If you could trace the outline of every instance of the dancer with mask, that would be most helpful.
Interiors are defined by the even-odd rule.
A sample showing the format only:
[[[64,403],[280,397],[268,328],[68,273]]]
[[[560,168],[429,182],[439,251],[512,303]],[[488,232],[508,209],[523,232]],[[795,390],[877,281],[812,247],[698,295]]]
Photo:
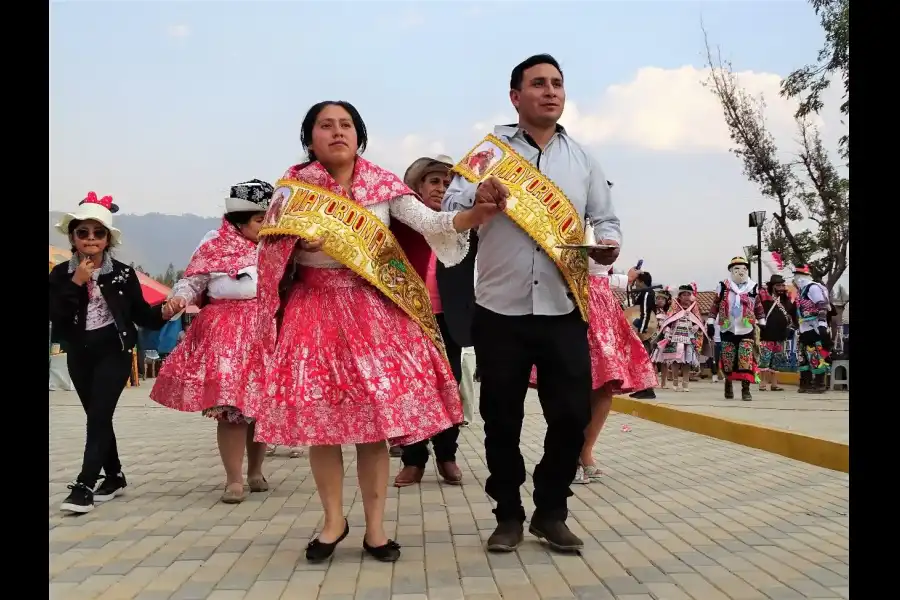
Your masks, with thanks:
[[[217,421],[217,442],[227,481],[220,501],[229,504],[242,503],[246,498],[242,470],[245,447],[247,456],[247,482],[251,492],[267,491],[269,487],[262,470],[266,446],[254,441],[255,425],[242,411],[241,390],[244,372],[250,359],[249,347],[255,327],[257,280],[257,249],[258,233],[273,193],[272,185],[255,178],[231,187],[220,227],[205,236],[191,258],[184,275],[175,285],[167,304],[175,314],[190,305],[208,301],[189,328],[185,339],[164,362],[150,394],[151,399],[164,406],[184,412],[200,412]]]
[[[774,273],[760,295],[766,318],[765,325],[760,328],[760,355],[759,366],[761,382],[758,390],[784,391],[777,384],[777,373],[788,370],[788,361],[786,353],[787,340],[795,324],[796,308],[788,293],[784,278],[780,275]]]
[[[664,366],[663,372],[673,371],[673,387],[676,392],[688,392],[691,368],[699,367],[704,338],[704,325],[696,300],[696,286],[692,284],[679,286],[676,303],[672,304],[669,312],[661,323],[659,337],[663,338],[656,344],[651,361]],[[660,385],[664,390],[667,386],[667,381],[664,377]],[[681,376],[681,386],[679,386],[679,376]]]
[[[735,257],[728,263],[729,279],[720,282],[707,321],[707,333],[710,339],[714,339],[716,322],[721,330],[722,349],[719,366],[725,378],[725,399],[734,399],[733,385],[736,380],[741,382],[741,400],[751,401],[750,383],[757,381],[757,344],[758,328],[766,325],[765,313],[758,292],[758,285],[750,278],[748,261],[743,257]]]
[[[826,392],[825,377],[830,368],[829,362],[831,347],[831,338],[828,331],[828,321],[832,308],[827,290],[823,284],[814,281],[808,265],[794,268],[793,281],[798,290],[797,317],[799,325],[798,353],[798,369],[800,376],[799,393],[821,394]]]

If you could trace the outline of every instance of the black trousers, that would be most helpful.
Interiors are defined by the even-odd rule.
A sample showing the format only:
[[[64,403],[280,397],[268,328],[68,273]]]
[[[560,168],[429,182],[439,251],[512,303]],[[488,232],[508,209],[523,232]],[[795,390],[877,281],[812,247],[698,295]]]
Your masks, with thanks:
[[[132,355],[130,351],[124,351],[115,326],[111,325],[101,329],[86,332],[83,344],[73,345],[67,355],[69,374],[87,416],[86,440],[82,468],[77,480],[91,488],[95,486],[102,469],[108,477],[117,474],[121,471],[113,425],[113,416],[120,396],[131,373]]]
[[[430,438],[437,462],[455,462],[458,447],[459,425],[454,425]],[[446,347],[448,358],[454,378],[459,383],[462,377],[461,360],[461,347],[452,339],[443,314],[437,314],[435,316]],[[429,458],[428,447],[428,439],[404,447],[401,459],[404,466],[425,467]]]
[[[536,366],[538,374],[538,394],[547,425],[543,456],[533,473],[535,517],[564,520],[567,516],[567,498],[572,495],[570,487],[584,440],[584,430],[590,421],[591,369],[586,325],[577,310],[565,316],[503,316],[476,305],[473,321],[473,341],[481,370],[480,413],[484,421],[486,460],[489,473],[485,490],[497,503],[494,513],[498,521],[526,520],[519,489],[526,479],[524,460],[520,450],[520,439],[524,416],[524,404],[532,366]]]

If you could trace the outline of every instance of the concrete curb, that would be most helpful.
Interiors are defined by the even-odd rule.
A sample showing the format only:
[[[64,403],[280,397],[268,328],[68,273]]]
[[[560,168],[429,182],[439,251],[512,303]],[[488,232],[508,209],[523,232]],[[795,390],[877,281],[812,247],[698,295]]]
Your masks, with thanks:
[[[849,473],[849,445],[784,430],[711,415],[692,412],[656,402],[633,399],[625,396],[614,396],[611,410],[657,423],[762,450],[835,471]]]

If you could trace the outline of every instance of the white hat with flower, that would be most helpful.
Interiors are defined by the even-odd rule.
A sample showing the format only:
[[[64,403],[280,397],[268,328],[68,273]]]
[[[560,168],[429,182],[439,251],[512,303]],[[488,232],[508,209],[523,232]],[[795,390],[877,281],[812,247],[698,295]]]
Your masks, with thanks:
[[[91,220],[101,223],[110,233],[110,246],[118,246],[121,240],[121,231],[113,226],[113,214],[119,210],[118,206],[112,202],[112,197],[107,195],[100,198],[92,190],[79,204],[77,209],[73,212],[64,214],[61,220],[56,226],[57,230],[68,237],[71,221],[84,221]]]

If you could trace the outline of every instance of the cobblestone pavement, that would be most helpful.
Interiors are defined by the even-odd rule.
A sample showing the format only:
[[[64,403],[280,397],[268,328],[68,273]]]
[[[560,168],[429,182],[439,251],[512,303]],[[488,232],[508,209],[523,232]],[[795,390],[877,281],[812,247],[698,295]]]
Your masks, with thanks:
[[[118,443],[130,486],[124,495],[81,517],[62,516],[57,509],[80,465],[84,427],[83,411],[73,393],[51,392],[50,491],[50,597],[55,599],[224,600],[432,600],[557,599],[680,600],[849,598],[849,476],[762,452],[614,413],[596,449],[607,476],[598,484],[575,486],[569,524],[587,543],[581,555],[552,554],[530,536],[515,554],[488,555],[482,546],[494,523],[483,484],[487,475],[479,424],[463,429],[459,459],[465,474],[464,487],[439,486],[432,462],[422,486],[388,491],[387,530],[404,546],[401,560],[393,565],[362,558],[363,510],[355,480],[355,455],[346,450],[345,506],[352,529],[330,564],[307,565],[302,552],[323,518],[306,458],[273,457],[265,469],[273,489],[236,506],[219,504],[223,475],[215,445],[214,422],[197,415],[180,414],[151,404],[146,386],[125,391],[116,418]],[[541,453],[544,424],[536,403],[531,403],[521,440],[529,472]],[[392,461],[393,476],[400,461]]]
[[[784,392],[760,392],[757,385],[752,387],[753,402],[723,399],[723,383],[713,384],[708,381],[690,382],[690,393],[676,393],[672,389],[656,390],[657,402],[687,410],[796,432],[842,443],[849,444],[849,391],[831,391],[821,395],[805,395],[797,393],[797,386],[784,385]],[[737,391],[739,398],[739,385]]]

